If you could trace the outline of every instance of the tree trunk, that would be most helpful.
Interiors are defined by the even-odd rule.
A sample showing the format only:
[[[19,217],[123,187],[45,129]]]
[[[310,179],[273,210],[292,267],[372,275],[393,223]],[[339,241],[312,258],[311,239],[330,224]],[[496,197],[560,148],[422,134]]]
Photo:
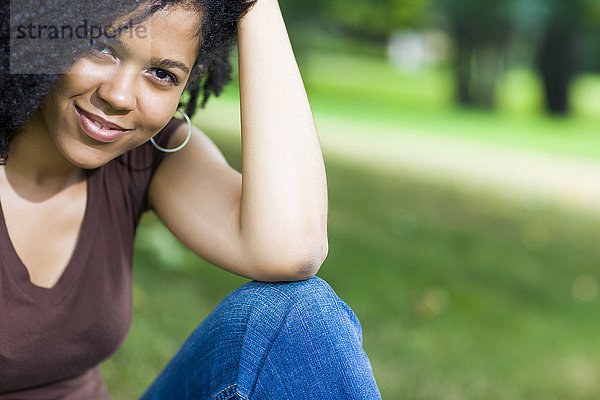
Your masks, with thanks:
[[[475,83],[473,90],[474,103],[478,106],[483,108],[490,109],[494,108],[496,101],[496,84],[501,68],[502,57],[501,50],[494,45],[488,44],[477,49],[475,57],[474,68],[472,72],[474,76],[473,80]]]
[[[547,111],[552,114],[559,115],[567,115],[569,112],[569,85],[574,74],[573,33],[567,30],[553,31],[552,30],[547,32],[543,40],[538,57],[538,69],[544,85]]]
[[[469,107],[477,107],[489,109],[495,107],[495,91],[497,79],[501,69],[503,37],[485,38],[472,31],[470,26],[463,21],[457,19],[453,25],[453,35],[456,41],[455,70],[456,99],[459,105]]]

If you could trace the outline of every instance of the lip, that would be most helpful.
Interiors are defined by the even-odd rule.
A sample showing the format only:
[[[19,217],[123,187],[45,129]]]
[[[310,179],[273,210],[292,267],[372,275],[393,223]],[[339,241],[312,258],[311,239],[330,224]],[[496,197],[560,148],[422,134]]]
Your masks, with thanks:
[[[118,125],[104,119],[93,114],[87,112],[75,105],[75,110],[77,114],[80,126],[85,134],[89,137],[97,141],[105,143],[110,143],[117,140],[130,130],[123,128]],[[99,127],[94,123],[96,121],[103,126],[109,127],[111,129],[103,129]]]

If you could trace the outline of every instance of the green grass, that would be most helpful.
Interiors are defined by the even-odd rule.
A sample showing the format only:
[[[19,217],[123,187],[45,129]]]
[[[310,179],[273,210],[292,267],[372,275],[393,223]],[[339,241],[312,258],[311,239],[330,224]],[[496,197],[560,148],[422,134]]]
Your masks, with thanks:
[[[557,211],[538,204],[515,204],[437,184],[413,180],[398,172],[381,175],[328,159],[330,199],[330,252],[320,274],[356,312],[363,324],[365,345],[385,399],[594,399],[600,397],[600,338],[597,334],[600,301],[597,296],[599,253],[597,219]],[[195,326],[229,291],[245,281],[208,265],[183,249],[151,215],[142,224],[137,243],[135,270],[135,315],[132,330],[123,348],[103,366],[110,390],[117,400],[134,398],[149,384]],[[233,165],[239,166],[239,147],[228,140],[218,142]]]

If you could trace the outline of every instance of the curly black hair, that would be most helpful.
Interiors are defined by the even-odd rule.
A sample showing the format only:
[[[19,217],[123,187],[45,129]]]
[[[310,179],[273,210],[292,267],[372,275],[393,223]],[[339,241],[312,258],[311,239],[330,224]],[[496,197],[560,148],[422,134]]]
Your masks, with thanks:
[[[0,163],[4,163],[9,153],[10,142],[16,133],[40,106],[43,99],[65,70],[89,49],[90,42],[81,40],[69,43],[68,48],[52,47],[35,50],[29,56],[19,58],[19,69],[11,63],[22,49],[11,48],[11,27],[25,26],[32,21],[70,21],[74,24],[81,20],[81,15],[93,15],[110,24],[142,5],[148,5],[143,13],[131,23],[137,24],[157,11],[173,5],[183,5],[199,13],[203,17],[198,32],[200,36],[198,54],[185,89],[186,104],[180,103],[191,117],[197,109],[199,97],[202,93],[201,108],[205,105],[211,95],[219,96],[224,85],[231,80],[231,66],[229,58],[237,33],[237,23],[256,0],[98,0],[92,2],[80,2],[72,0],[47,0],[43,2],[37,2],[34,8],[16,11],[10,10],[10,1],[3,1],[0,10]],[[52,70],[47,74],[43,68],[52,64]]]

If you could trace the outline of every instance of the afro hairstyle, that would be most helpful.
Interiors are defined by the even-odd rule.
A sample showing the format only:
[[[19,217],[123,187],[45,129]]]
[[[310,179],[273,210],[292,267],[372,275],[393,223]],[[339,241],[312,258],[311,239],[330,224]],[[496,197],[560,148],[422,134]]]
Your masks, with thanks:
[[[231,64],[229,58],[236,36],[238,22],[255,1],[243,0],[96,0],[92,2],[84,2],[73,0],[48,0],[42,1],[24,0],[20,3],[3,1],[0,10],[0,164],[6,163],[12,138],[40,106],[43,99],[60,77],[76,60],[87,52],[92,44],[92,40],[46,41],[41,46],[40,41],[24,41],[24,45],[14,40],[15,28],[26,26],[42,21],[59,21],[63,25],[76,26],[81,23],[82,16],[92,16],[107,26],[113,26],[114,21],[142,7],[143,12],[125,28],[131,28],[157,11],[173,5],[182,5],[202,15],[202,22],[198,30],[200,37],[198,54],[185,89],[186,97],[185,112],[192,117],[197,107],[199,95],[202,95],[201,106],[205,105],[211,95],[219,95],[224,87],[231,79]]]

